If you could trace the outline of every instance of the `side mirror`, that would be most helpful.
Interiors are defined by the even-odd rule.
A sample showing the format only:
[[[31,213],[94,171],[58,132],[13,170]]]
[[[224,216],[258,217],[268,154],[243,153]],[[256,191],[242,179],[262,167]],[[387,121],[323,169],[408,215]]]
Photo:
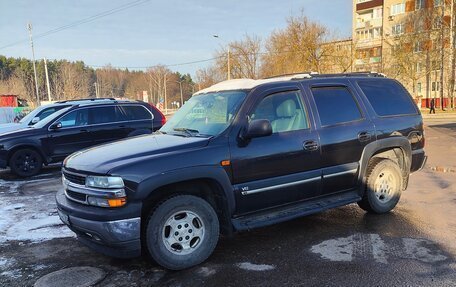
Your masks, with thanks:
[[[49,127],[51,131],[52,130],[57,130],[61,128],[62,128],[62,124],[61,122],[58,122],[54,123]]]
[[[266,119],[259,119],[257,120],[253,120],[248,124],[247,129],[244,135],[243,134],[243,139],[247,139],[246,140],[254,138],[269,136],[272,134],[272,127],[270,121]]]
[[[32,125],[33,125],[39,122],[40,120],[40,118],[38,117],[34,117],[30,123]]]

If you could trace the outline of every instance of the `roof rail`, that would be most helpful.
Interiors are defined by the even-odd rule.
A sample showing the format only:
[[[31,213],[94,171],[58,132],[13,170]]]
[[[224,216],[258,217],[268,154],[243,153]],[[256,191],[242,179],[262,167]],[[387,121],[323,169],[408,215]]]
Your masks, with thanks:
[[[277,75],[269,77],[268,77],[262,79],[270,79],[286,77],[296,76],[296,78],[300,78],[309,77],[309,78],[313,75],[315,75],[319,73],[317,72],[312,71],[308,72],[302,72],[292,73]]]
[[[359,72],[341,73],[329,74],[325,74],[311,75],[316,78],[337,77],[385,77],[387,76],[382,73],[375,72],[371,71],[373,72]]]
[[[117,99],[113,98],[85,98],[81,99],[77,99],[61,101],[57,101],[56,103],[65,103],[74,102],[87,101],[91,101],[106,100],[110,100],[114,101]]]

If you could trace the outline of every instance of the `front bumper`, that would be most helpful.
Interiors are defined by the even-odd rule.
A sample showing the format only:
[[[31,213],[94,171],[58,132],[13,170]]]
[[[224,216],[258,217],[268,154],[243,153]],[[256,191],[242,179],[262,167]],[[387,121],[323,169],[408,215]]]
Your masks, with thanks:
[[[77,234],[79,240],[90,248],[96,251],[112,257],[127,258],[137,257],[141,255],[141,242],[140,238],[141,230],[140,207],[130,204],[129,208],[126,206],[122,208],[114,209],[106,209],[98,207],[93,207],[80,204],[67,199],[63,191],[61,189],[56,195],[56,201],[59,215],[61,219],[71,230]],[[138,211],[127,210],[132,208]],[[125,217],[121,215],[129,215]]]

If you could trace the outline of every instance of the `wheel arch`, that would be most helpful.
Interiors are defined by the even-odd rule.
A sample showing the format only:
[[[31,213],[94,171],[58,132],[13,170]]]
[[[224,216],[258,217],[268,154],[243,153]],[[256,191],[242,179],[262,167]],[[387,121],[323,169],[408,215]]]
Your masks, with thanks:
[[[148,214],[161,202],[175,195],[184,195],[184,194],[197,196],[207,201],[213,207],[217,214],[220,224],[222,234],[230,236],[233,231],[231,220],[231,216],[235,206],[233,189],[226,172],[220,168],[213,168],[206,167],[202,168],[193,168],[176,171],[155,176],[141,183],[138,187],[138,194],[143,204],[141,213],[143,218]]]
[[[407,138],[403,137],[395,137],[391,138],[381,139],[367,145],[364,149],[360,162],[360,170],[358,178],[360,189],[360,196],[365,192],[363,188],[367,169],[369,162],[372,158],[381,158],[390,159],[396,162],[399,166],[402,172],[403,181],[402,188],[405,190],[408,184],[408,178],[410,173],[411,161],[411,145]]]
[[[24,143],[22,144],[18,144],[11,147],[8,151],[6,159],[9,166],[9,162],[12,155],[17,151],[23,149],[32,149],[38,152],[42,158],[44,164],[48,162],[46,157],[40,147],[35,144],[31,143]]]

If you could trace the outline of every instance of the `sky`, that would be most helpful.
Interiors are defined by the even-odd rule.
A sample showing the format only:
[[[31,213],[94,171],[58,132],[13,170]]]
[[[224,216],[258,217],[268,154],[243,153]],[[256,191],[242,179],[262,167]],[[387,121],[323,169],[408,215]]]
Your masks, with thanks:
[[[329,27],[341,38],[351,37],[352,0],[198,0],[164,0],[160,1],[152,0],[30,0],[0,0],[0,54],[9,57],[23,57],[31,59],[32,54],[28,37],[27,23],[32,22],[36,58],[83,60],[88,66],[99,67],[109,64],[120,68],[127,67],[133,68],[152,66],[160,64],[169,65],[171,70],[193,74],[197,69],[209,66],[211,61],[184,65],[174,65],[213,58],[215,50],[230,42],[241,39],[246,35],[256,35],[265,40],[273,31],[286,27],[286,18],[292,15],[298,16],[302,12],[311,19]],[[37,37],[43,33],[119,7],[125,7],[130,4],[131,7],[104,17],[44,36]],[[23,41],[9,47],[1,48],[19,41]]]

